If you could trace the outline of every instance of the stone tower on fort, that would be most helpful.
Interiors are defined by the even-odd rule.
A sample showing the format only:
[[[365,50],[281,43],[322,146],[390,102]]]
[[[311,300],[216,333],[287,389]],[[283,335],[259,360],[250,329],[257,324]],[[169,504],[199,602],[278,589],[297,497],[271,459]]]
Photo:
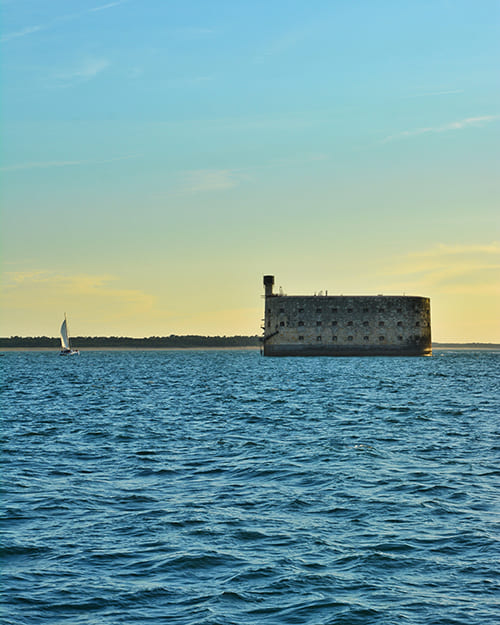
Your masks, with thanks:
[[[264,332],[262,352],[264,356],[428,356],[432,354],[431,339],[430,298],[415,296],[336,296],[325,295],[303,296],[291,296],[273,293],[274,276],[267,274],[264,278],[265,296]]]

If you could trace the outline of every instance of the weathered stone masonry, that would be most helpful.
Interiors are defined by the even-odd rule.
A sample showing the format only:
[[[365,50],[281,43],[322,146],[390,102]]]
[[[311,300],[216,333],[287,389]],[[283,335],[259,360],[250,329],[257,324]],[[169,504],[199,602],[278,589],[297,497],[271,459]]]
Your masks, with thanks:
[[[273,293],[274,276],[264,276],[265,304],[263,354],[267,356],[414,356],[431,355],[430,298],[412,296],[290,296]]]

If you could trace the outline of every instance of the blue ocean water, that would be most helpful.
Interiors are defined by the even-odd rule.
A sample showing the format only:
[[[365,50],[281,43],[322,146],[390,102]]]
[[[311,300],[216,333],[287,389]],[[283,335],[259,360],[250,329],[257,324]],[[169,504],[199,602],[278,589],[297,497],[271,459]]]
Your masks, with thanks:
[[[48,352],[10,352],[0,356],[2,390],[2,623],[11,625],[114,624],[378,624],[481,625],[500,622],[499,563],[500,352],[437,352],[433,358],[353,358],[267,359],[252,351],[89,351],[67,359]]]

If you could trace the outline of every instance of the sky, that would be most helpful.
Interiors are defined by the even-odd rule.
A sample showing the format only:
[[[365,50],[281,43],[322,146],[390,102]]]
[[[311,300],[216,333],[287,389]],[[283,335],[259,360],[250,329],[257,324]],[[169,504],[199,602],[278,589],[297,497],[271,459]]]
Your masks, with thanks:
[[[287,294],[312,294],[321,290],[343,295],[402,294],[431,297],[433,340],[443,342],[500,342],[499,79],[500,3],[496,0],[310,0],[184,0],[0,0],[0,117],[1,123],[0,172],[2,299],[0,336],[56,336],[66,311],[73,336],[167,336],[171,334],[259,335],[263,314],[262,275],[272,273]]]

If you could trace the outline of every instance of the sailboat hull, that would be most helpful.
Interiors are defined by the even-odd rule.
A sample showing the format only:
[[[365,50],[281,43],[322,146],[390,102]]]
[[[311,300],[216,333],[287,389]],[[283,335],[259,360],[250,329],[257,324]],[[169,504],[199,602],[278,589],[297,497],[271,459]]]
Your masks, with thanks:
[[[65,356],[78,355],[80,354],[79,350],[67,349],[69,350],[61,350],[59,354],[61,356]]]

